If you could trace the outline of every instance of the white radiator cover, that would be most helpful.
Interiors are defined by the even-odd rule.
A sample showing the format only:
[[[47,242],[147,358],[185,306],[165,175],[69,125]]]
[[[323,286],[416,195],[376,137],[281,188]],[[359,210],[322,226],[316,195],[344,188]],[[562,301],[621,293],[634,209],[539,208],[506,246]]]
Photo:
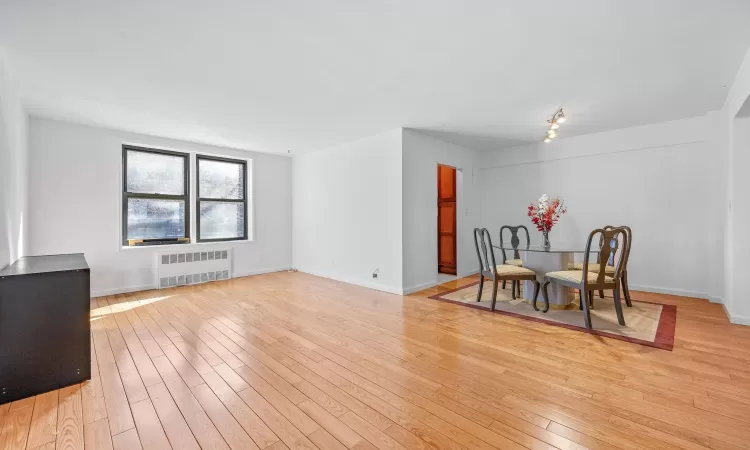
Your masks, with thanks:
[[[156,254],[157,280],[159,289],[179,286],[190,285],[231,278],[232,256],[231,248],[218,250],[186,252],[165,252]]]

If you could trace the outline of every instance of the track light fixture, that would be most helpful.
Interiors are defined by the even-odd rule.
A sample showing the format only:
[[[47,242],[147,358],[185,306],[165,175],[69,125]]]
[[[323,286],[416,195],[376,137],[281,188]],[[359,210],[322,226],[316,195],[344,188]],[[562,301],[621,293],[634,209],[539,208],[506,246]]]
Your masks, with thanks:
[[[549,129],[543,141],[546,143],[552,142],[550,141],[557,136],[557,131],[560,127],[560,124],[564,123],[566,120],[562,107],[553,114],[552,118],[547,121],[549,125]]]

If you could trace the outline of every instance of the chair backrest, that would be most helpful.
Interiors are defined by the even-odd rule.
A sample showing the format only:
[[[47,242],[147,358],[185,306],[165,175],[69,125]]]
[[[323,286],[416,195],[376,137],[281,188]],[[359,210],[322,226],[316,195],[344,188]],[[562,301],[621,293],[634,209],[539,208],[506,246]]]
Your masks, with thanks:
[[[627,237],[627,246],[621,246],[624,254],[626,264],[629,258],[630,252],[632,245],[632,231],[630,227],[626,226],[620,226],[625,230],[625,234]],[[610,254],[607,264],[614,267],[614,263],[616,255],[616,250]],[[603,245],[604,236],[600,234],[600,240],[599,244],[600,250]],[[610,225],[605,225],[603,228],[604,230],[617,228]],[[597,257],[597,262],[599,262],[601,257],[601,252]],[[622,269],[626,270],[627,266]]]
[[[599,236],[600,248],[597,262],[592,262],[591,265],[598,265],[597,284],[604,283],[606,272],[606,266],[611,258],[615,266],[615,271],[614,278],[619,279],[627,263],[627,259],[629,255],[630,242],[629,238],[628,227],[609,227],[595,229],[590,233],[587,241],[582,270],[589,273],[589,262],[590,252],[593,240],[597,236]],[[623,250],[618,258],[614,258],[620,246],[622,241]],[[587,277],[583,277],[584,283]]]
[[[520,255],[518,249],[520,242],[518,235],[518,231],[521,229],[525,230],[527,247],[530,246],[530,238],[528,229],[523,225],[515,226],[511,226],[505,225],[500,228],[500,246],[503,247],[503,230],[508,229],[511,234],[511,238],[510,242],[513,249],[513,259],[520,259]],[[503,259],[502,263],[505,264],[507,260],[505,249],[501,248],[503,256]]]
[[[485,273],[490,272],[495,276],[497,269],[491,240],[491,236],[489,232],[486,228],[474,228],[474,238],[480,269],[480,273]]]

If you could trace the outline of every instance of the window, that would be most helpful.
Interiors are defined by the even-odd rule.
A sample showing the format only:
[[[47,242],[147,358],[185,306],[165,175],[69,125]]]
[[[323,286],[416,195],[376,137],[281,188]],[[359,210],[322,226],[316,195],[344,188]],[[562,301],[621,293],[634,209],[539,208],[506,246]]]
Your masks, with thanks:
[[[127,146],[123,146],[123,220],[122,235],[123,245],[128,246],[131,241],[143,241],[147,244],[172,243],[180,243],[189,242],[190,231],[189,198],[189,154]]]
[[[247,177],[247,165],[246,161],[214,157],[197,154],[196,159],[197,198],[196,202],[197,222],[197,242],[205,242],[235,240],[246,240],[248,234],[246,181]]]

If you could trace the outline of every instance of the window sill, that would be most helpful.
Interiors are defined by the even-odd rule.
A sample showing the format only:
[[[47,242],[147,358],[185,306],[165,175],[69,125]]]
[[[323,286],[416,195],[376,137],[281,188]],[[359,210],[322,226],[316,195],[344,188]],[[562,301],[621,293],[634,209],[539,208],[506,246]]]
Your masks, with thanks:
[[[185,244],[168,244],[144,246],[120,246],[119,251],[157,250],[172,249],[181,249],[183,250],[171,250],[176,252],[181,251],[185,251],[184,249],[194,249],[210,247],[215,247],[252,244],[256,241],[249,239],[247,240],[233,240],[213,242],[193,242]]]

